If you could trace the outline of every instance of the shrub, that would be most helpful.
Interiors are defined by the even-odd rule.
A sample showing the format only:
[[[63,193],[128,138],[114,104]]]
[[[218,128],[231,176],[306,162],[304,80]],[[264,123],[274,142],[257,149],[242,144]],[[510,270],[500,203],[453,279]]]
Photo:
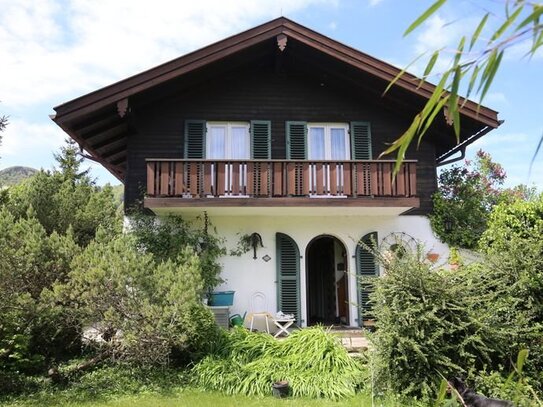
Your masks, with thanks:
[[[334,336],[327,333],[321,328],[310,328],[296,331],[283,341],[276,341],[271,335],[252,333],[238,327],[226,336],[224,344],[216,354],[208,356],[194,367],[195,382],[204,389],[220,391],[230,394],[240,394],[266,396],[270,394],[272,384],[280,380],[288,380],[293,397],[302,397],[338,399],[354,395],[356,389],[362,384],[366,373],[360,362],[352,359]]]
[[[220,256],[227,254],[222,244],[222,240],[213,233],[214,229],[209,223],[206,213],[204,214],[203,223],[200,228],[196,223],[190,223],[178,216],[170,215],[160,218],[135,210],[130,212],[130,233],[135,239],[139,247],[146,252],[152,255],[156,262],[163,262],[169,260],[175,261],[178,257],[187,247],[198,254],[200,266],[199,266],[203,289],[206,293],[211,291],[224,280],[220,279],[221,266],[218,260]]]
[[[99,232],[96,240],[91,243],[82,254],[74,259],[67,283],[55,286],[55,298],[62,303],[68,317],[76,323],[95,327],[101,336],[98,341],[90,342],[104,355],[111,359],[127,360],[140,364],[168,364],[173,353],[182,354],[196,352],[214,337],[216,329],[212,315],[199,301],[202,288],[199,259],[191,250],[185,249],[175,262],[170,260],[156,263],[151,255],[138,249],[135,241],[131,236],[121,235],[111,240]]]
[[[497,206],[493,211],[490,216],[488,228],[483,235],[479,244],[481,250],[491,254],[497,254],[508,251],[511,239],[517,238],[527,242],[540,240],[543,233],[543,193],[540,196],[529,201],[517,200],[512,203],[503,203]]]
[[[77,343],[77,332],[66,326],[61,318],[43,302],[42,294],[57,281],[62,281],[68,276],[70,260],[80,251],[69,232],[64,237],[54,233],[49,236],[30,210],[26,218],[17,219],[5,209],[0,209],[0,299],[0,369],[24,372],[33,372],[43,369],[47,360],[70,356],[75,349],[71,345]],[[56,351],[60,347],[60,356]]]
[[[376,349],[375,362],[377,380],[385,390],[430,399],[439,385],[440,374],[446,377],[457,375],[472,366],[480,366],[492,363],[496,352],[503,347],[501,332],[486,324],[475,313],[476,296],[466,281],[470,277],[465,270],[455,273],[433,269],[424,259],[424,249],[420,246],[415,253],[404,253],[400,259],[381,259],[387,272],[384,277],[374,280],[374,291],[370,298],[373,304],[377,330],[372,339]]]

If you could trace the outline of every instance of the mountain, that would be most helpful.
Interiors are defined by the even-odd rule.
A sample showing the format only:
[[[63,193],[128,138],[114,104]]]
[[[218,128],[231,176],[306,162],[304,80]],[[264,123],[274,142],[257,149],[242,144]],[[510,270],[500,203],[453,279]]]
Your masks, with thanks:
[[[18,166],[14,166],[0,170],[0,186],[10,186],[15,185],[21,182],[25,179],[30,177],[39,171],[30,167]]]

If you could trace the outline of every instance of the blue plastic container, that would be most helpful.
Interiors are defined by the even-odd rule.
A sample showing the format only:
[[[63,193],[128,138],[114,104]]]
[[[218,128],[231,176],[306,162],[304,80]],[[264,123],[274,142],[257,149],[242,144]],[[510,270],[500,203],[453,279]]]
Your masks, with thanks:
[[[214,292],[210,294],[209,301],[209,305],[214,306],[232,306],[233,304],[233,300],[235,291],[224,291],[220,292]]]

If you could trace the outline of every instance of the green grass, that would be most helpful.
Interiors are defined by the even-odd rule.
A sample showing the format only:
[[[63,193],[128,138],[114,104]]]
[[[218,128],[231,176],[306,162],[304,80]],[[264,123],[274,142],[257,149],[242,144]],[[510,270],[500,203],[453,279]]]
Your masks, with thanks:
[[[351,407],[371,407],[371,396],[359,394],[353,398],[336,402],[322,399],[276,399],[271,397],[226,396],[218,393],[206,392],[193,389],[177,390],[167,394],[144,394],[129,396],[112,397],[106,400],[86,400],[80,401],[72,399],[60,393],[36,396],[7,403],[0,405],[4,407],[29,407],[33,406],[48,407],[126,407],[208,407],[239,407],[261,407],[285,406],[294,407],[338,407],[342,406]],[[376,403],[376,407],[398,407],[405,404],[381,401]]]

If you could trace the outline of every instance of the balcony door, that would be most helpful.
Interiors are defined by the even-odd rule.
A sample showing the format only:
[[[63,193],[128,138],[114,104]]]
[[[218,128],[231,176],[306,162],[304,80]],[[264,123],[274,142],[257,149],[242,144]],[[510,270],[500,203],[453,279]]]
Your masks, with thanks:
[[[348,127],[346,124],[308,124],[308,159],[313,160],[341,161],[350,159],[350,153]]]
[[[250,144],[249,123],[210,123],[207,123],[207,148],[206,155],[207,159],[246,160],[250,158]]]
[[[336,170],[336,184],[342,189],[344,181],[342,162],[350,159],[350,146],[348,128],[347,124],[308,124],[308,160],[323,160],[332,162],[323,164],[322,176],[318,176],[318,164],[312,164],[310,168],[310,190],[314,196],[318,189],[317,184],[323,183],[323,188],[325,195],[330,195],[330,170],[333,165]]]
[[[233,161],[245,161],[249,159],[251,154],[250,141],[249,123],[238,123],[208,122],[207,127],[206,150],[206,158],[211,159]],[[224,168],[225,174],[225,196],[231,195],[233,190],[233,185],[236,184],[240,186],[241,190],[245,190],[247,185],[247,163],[226,163]],[[217,169],[213,163],[211,171],[215,175]],[[215,176],[213,176],[211,182],[214,190]],[[235,182],[235,177],[240,178]]]

